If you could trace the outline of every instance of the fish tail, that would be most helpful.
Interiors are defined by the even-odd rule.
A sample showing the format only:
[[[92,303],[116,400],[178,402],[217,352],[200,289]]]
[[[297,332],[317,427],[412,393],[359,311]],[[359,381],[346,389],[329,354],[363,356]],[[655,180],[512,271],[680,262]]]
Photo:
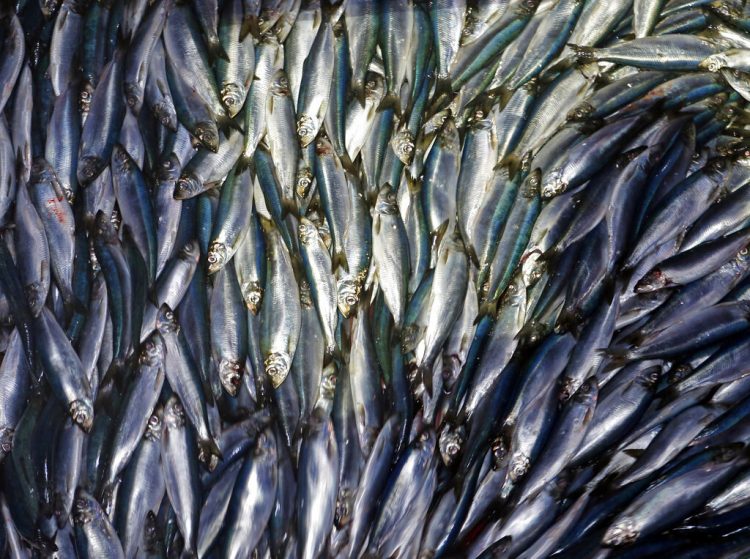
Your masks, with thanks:
[[[246,133],[245,132],[242,126],[236,121],[227,115],[223,114],[216,117],[216,122],[218,126],[221,130],[226,131],[232,129],[242,134]]]
[[[253,37],[260,38],[260,31],[258,21],[258,17],[253,15],[248,16],[246,15],[242,23],[239,36],[239,40],[241,43],[245,39],[248,34],[252,34]]]
[[[336,270],[338,267],[342,267],[346,272],[349,272],[349,268],[347,260],[346,255],[343,250],[335,251],[332,261],[332,270]]]
[[[401,104],[399,96],[397,94],[389,92],[383,98],[381,102],[378,107],[378,112],[382,112],[388,110],[393,110],[397,117],[401,117]]]
[[[228,62],[230,59],[224,48],[221,44],[219,40],[218,36],[212,36],[207,42],[207,46],[211,60],[215,61],[220,58]]]

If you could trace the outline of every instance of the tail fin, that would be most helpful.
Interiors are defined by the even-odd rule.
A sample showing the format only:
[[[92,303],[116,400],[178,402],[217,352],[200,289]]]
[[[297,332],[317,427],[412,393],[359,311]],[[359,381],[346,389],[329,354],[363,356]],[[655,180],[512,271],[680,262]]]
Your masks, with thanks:
[[[401,104],[399,96],[397,94],[388,92],[383,98],[378,108],[378,113],[387,110],[393,110],[396,116],[400,118],[401,114]]]
[[[218,36],[212,33],[210,37],[207,37],[206,43],[209,52],[209,56],[212,61],[216,61],[219,57],[220,58],[226,61],[230,60],[228,55],[225,50],[221,44]]]

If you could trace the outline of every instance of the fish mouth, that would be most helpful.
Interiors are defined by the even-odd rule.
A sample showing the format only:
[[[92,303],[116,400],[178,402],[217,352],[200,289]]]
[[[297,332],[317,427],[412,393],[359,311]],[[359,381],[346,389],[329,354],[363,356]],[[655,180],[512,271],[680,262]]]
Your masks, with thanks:
[[[285,380],[289,372],[290,364],[290,360],[288,355],[282,353],[276,352],[268,355],[264,361],[264,365],[265,371],[271,381],[272,385],[274,389],[278,388]]]
[[[635,541],[639,534],[632,519],[627,518],[611,527],[606,533],[602,541],[605,546],[611,547],[615,547],[627,545]]]
[[[93,423],[93,409],[91,405],[82,400],[74,400],[69,407],[69,413],[74,422],[78,425],[87,433],[91,430]]]
[[[221,383],[225,390],[230,396],[235,397],[238,392],[242,382],[242,368],[239,362],[231,360],[222,360],[219,366],[219,374]]]
[[[247,307],[253,315],[257,315],[260,309],[262,302],[264,290],[258,282],[253,281],[244,283],[241,289],[242,295]]]
[[[222,103],[227,110],[232,119],[241,109],[244,103],[246,96],[245,88],[239,84],[233,83],[225,83],[222,87],[220,93]]]
[[[316,121],[310,115],[302,114],[298,117],[297,126],[297,133],[301,143],[301,147],[305,148],[312,142],[316,134]],[[316,145],[316,152],[320,155],[328,154],[326,153],[331,150],[325,149],[322,151]]]
[[[207,255],[208,267],[208,273],[213,274],[222,269],[226,262],[228,253],[226,245],[219,242],[213,242],[210,247]]]

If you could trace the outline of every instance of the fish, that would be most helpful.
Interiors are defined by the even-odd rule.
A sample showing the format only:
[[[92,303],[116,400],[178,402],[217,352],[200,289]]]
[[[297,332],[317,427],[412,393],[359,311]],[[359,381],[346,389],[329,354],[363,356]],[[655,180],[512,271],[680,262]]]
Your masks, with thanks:
[[[750,219],[750,12],[741,1],[433,0],[236,0],[193,2],[166,0],[21,0],[0,6],[0,548],[14,556],[406,558],[540,557],[745,556],[750,548],[747,444],[750,439],[750,256]]]

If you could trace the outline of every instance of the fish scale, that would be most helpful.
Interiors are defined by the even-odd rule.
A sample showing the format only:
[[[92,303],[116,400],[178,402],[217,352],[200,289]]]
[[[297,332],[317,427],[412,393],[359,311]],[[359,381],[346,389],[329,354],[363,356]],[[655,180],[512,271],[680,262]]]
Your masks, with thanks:
[[[748,556],[750,387],[748,373],[750,200],[750,12],[741,0],[390,0],[26,0],[0,9],[0,557],[46,556],[56,545],[58,557],[477,558],[697,556]]]

